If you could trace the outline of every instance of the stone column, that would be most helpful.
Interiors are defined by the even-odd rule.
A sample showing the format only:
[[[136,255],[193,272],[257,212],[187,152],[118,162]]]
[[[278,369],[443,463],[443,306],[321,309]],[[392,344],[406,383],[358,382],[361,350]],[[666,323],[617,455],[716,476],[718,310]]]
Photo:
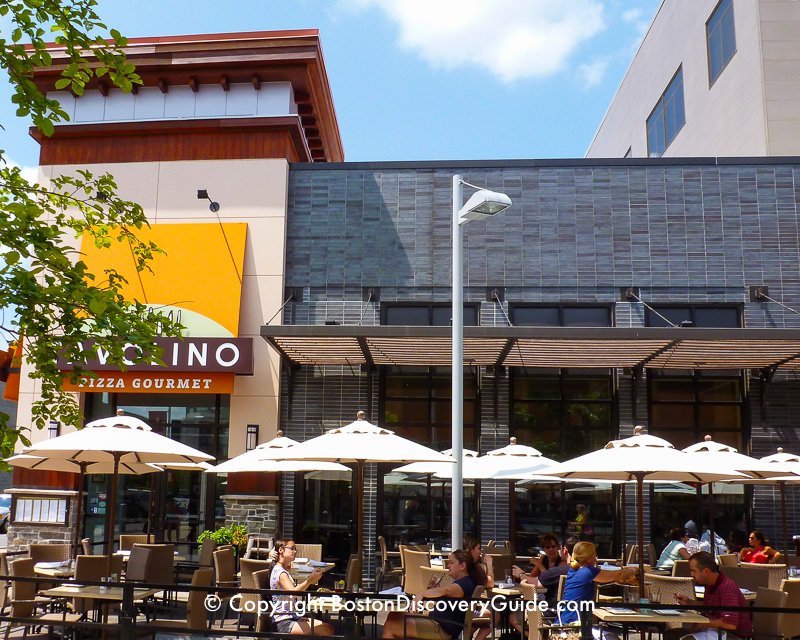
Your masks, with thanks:
[[[273,537],[277,535],[279,497],[267,495],[221,495],[225,510],[225,525],[241,524],[247,528],[248,533]]]

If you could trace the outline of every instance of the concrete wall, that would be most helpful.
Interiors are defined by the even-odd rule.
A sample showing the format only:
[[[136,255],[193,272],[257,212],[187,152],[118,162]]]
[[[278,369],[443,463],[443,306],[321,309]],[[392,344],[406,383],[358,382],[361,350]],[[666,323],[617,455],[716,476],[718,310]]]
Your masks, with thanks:
[[[800,144],[782,144],[780,153],[768,148],[765,119],[764,82],[769,74],[773,95],[784,95],[780,83],[790,76],[798,77],[797,65],[790,62],[800,56],[800,30],[791,28],[791,23],[782,25],[772,19],[759,21],[759,6],[770,5],[765,14],[777,16],[800,10],[795,2],[733,0],[737,52],[710,87],[705,24],[719,0],[664,0],[629,68],[587,152],[587,157],[600,158],[623,157],[630,146],[632,158],[647,157],[646,120],[678,68],[682,65],[684,86],[686,123],[666,150],[664,157],[707,156],[752,156],[800,153]],[[767,35],[773,43],[763,49],[774,59],[762,72],[760,33]],[[782,103],[774,105],[777,111],[788,106]]]

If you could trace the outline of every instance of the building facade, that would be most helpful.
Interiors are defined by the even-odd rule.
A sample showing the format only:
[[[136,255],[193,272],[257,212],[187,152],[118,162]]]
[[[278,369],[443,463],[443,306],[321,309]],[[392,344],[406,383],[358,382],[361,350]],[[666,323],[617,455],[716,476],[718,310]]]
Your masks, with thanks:
[[[509,194],[514,204],[505,214],[466,226],[464,242],[465,326],[464,445],[483,453],[516,439],[559,461],[590,451],[642,424],[683,448],[707,434],[757,456],[781,446],[798,451],[800,316],[795,310],[800,290],[800,162],[777,158],[345,163],[318,40],[312,31],[134,41],[131,53],[146,84],[133,96],[116,95],[111,88],[91,87],[83,97],[62,96],[75,122],[58,127],[53,138],[41,140],[41,179],[83,168],[114,173],[122,193],[141,203],[152,222],[152,234],[169,252],[151,279],[135,282],[128,294],[182,313],[194,351],[166,370],[133,371],[130,378],[95,368],[110,384],[77,387],[87,419],[110,415],[119,407],[142,417],[159,430],[223,459],[274,437],[278,429],[300,441],[350,421],[363,408],[371,421],[439,450],[450,446],[451,176]],[[118,531],[142,531],[150,518],[163,538],[191,543],[200,531],[234,518],[261,532],[265,521],[301,542],[323,542],[325,556],[344,560],[354,548],[355,491],[351,479],[311,472],[275,478],[170,472],[155,479],[126,478]],[[465,528],[484,539],[513,540],[520,553],[536,545],[542,532],[578,533],[597,542],[602,555],[616,553],[633,531],[624,532],[620,488],[486,481],[465,486]],[[364,542],[371,553],[380,534],[391,543],[449,540],[449,484],[427,476],[398,479],[391,466],[367,465]],[[85,532],[100,540],[106,500],[104,477],[90,477],[82,488],[72,476],[17,472],[14,481],[18,502],[89,491]],[[716,525],[726,535],[756,523],[774,537],[781,536],[773,488],[717,490]],[[686,486],[648,493],[648,525],[655,542],[688,519],[706,519],[702,490]],[[21,512],[12,522],[12,545],[68,529],[71,522],[33,522]],[[235,373],[213,368],[230,357],[220,344],[252,345],[251,368]],[[18,420],[23,425],[37,391],[23,371]],[[578,531],[572,524],[580,503],[588,507],[589,521]],[[800,525],[795,500],[791,500],[790,528]],[[142,509],[156,495],[154,518]],[[39,79],[47,90],[57,69]]]
[[[800,153],[800,6],[791,0],[664,0],[642,42],[585,155],[592,158],[719,156],[793,156]]]

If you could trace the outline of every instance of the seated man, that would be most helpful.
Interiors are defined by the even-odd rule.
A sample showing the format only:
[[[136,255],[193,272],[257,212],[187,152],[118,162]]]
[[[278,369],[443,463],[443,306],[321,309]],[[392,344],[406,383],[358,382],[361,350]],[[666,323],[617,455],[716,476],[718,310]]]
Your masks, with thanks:
[[[697,552],[689,558],[689,565],[692,578],[696,584],[705,587],[703,602],[692,600],[681,594],[676,593],[675,598],[681,604],[698,604],[719,607],[715,610],[704,610],[702,614],[709,618],[709,623],[689,625],[682,630],[687,633],[682,638],[694,638],[694,640],[721,640],[750,637],[752,630],[752,618],[749,611],[725,610],[726,606],[747,609],[748,605],[736,583],[732,580],[719,572],[719,567],[709,552]]]

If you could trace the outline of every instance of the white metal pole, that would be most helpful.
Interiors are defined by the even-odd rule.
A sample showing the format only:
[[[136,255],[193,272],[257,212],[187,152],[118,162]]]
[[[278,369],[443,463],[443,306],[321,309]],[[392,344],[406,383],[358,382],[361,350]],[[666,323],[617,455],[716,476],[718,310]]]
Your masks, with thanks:
[[[462,230],[459,221],[459,212],[463,204],[463,194],[462,175],[453,175],[452,248],[452,416],[452,454],[456,461],[452,475],[451,506],[452,523],[451,528],[451,546],[453,550],[461,548],[463,535],[463,359],[463,284],[462,261]]]

